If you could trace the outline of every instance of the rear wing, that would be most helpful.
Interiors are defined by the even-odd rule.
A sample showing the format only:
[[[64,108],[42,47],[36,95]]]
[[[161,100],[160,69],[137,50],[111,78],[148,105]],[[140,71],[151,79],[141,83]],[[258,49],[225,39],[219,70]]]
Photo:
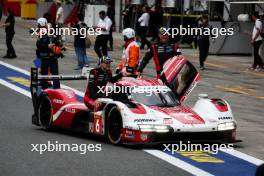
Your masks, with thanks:
[[[36,68],[31,68],[30,73],[30,89],[32,100],[34,111],[36,115],[38,104],[38,93],[41,86],[41,83],[44,81],[50,81],[59,80],[63,81],[70,80],[87,80],[89,77],[90,70],[93,68],[84,67],[82,73],[83,74],[77,75],[39,75],[39,70]]]
[[[39,70],[36,68],[31,68],[30,75],[30,84],[31,94],[38,90],[38,88],[41,84],[41,81],[51,81],[58,80],[62,81],[71,80],[87,80],[89,77],[89,75],[91,68],[85,67],[87,68],[83,69],[82,74],[76,75],[39,75]]]

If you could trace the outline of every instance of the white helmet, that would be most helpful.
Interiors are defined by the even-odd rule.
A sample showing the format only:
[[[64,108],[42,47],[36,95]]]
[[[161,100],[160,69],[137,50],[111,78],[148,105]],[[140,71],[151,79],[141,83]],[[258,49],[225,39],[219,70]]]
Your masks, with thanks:
[[[122,35],[128,39],[134,38],[135,36],[135,31],[131,28],[127,28],[123,30]]]
[[[47,21],[46,18],[41,17],[41,18],[38,19],[37,22],[39,26],[43,27],[47,25]]]

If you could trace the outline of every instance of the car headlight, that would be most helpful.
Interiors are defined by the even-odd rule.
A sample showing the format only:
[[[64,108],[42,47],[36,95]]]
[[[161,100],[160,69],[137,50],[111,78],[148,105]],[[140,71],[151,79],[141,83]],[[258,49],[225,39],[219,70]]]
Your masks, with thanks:
[[[225,122],[227,123],[222,123],[218,125],[218,131],[221,131],[232,130],[236,128],[236,124],[233,122]]]
[[[155,132],[162,133],[169,132],[169,127],[165,125],[139,125],[140,131],[145,132]]]

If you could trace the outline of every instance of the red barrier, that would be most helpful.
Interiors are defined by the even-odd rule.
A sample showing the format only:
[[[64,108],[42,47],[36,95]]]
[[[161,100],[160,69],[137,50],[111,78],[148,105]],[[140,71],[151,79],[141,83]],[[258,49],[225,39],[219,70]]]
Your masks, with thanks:
[[[13,12],[14,16],[21,16],[21,8],[20,1],[11,1],[10,3],[10,1],[6,3],[6,9],[11,9]]]

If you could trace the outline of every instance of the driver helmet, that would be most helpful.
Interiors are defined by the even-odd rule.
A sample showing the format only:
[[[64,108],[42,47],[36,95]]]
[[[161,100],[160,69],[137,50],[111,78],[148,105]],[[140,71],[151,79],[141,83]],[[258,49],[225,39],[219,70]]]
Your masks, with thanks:
[[[100,63],[104,63],[109,64],[113,61],[112,60],[109,56],[102,56],[104,57],[100,58]]]
[[[135,33],[134,29],[130,28],[127,28],[123,30],[122,35],[125,37],[123,38],[130,39],[131,39],[135,37]]]
[[[47,25],[47,21],[46,18],[41,17],[41,19],[40,17],[37,21],[38,26],[43,27],[45,27]]]
[[[167,35],[168,28],[164,27],[160,27],[162,28],[159,28],[159,33],[163,35]]]

